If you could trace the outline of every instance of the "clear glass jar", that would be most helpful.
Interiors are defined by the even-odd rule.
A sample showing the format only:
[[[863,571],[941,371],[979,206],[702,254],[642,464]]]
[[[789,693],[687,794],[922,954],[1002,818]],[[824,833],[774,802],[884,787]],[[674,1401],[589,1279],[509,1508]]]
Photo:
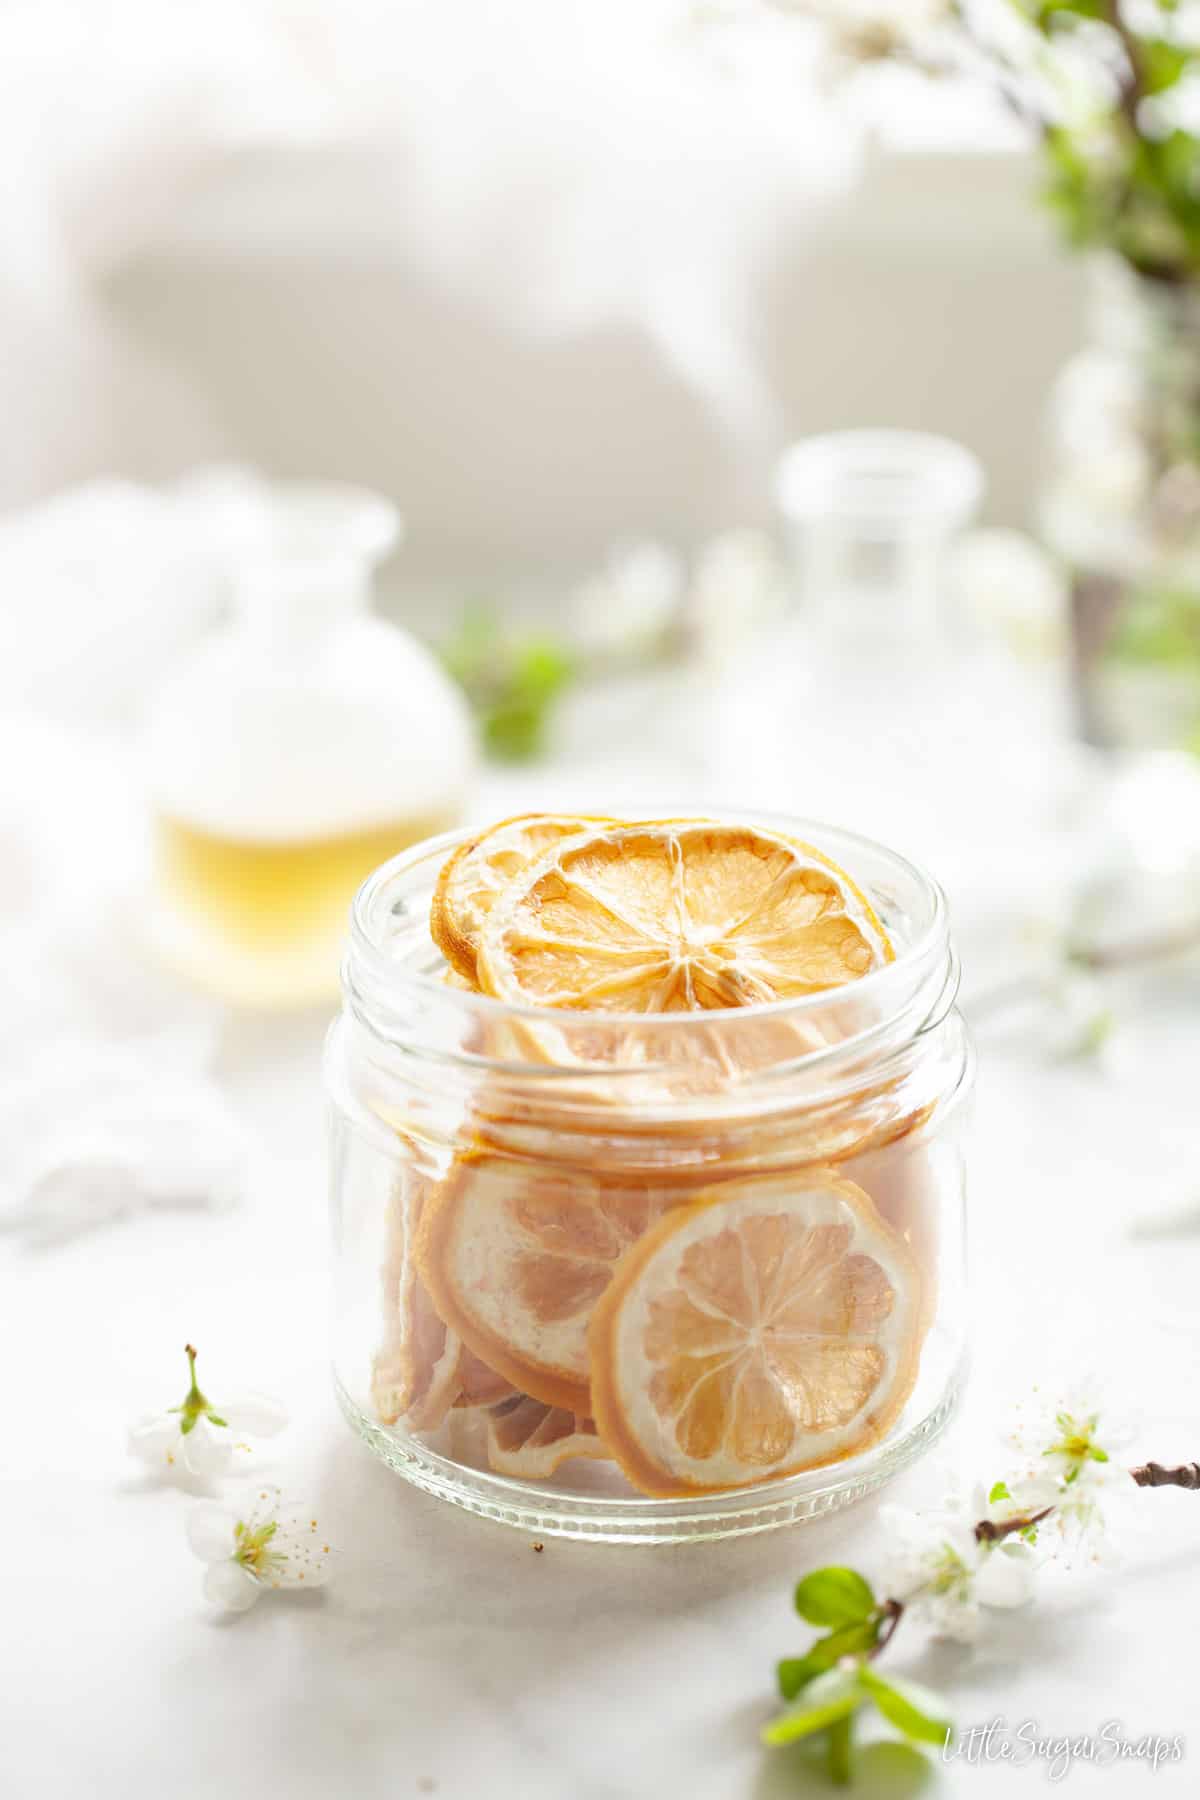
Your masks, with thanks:
[[[617,1016],[513,1007],[450,984],[428,933],[429,896],[456,834],[417,847],[378,869],[357,895],[343,974],[344,1008],[326,1047],[333,1141],[334,1362],[338,1395],[349,1422],[385,1462],[420,1487],[470,1510],[533,1532],[616,1541],[661,1541],[740,1534],[823,1514],[866,1495],[925,1451],[949,1420],[965,1369],[964,1168],[960,1136],[974,1062],[955,1000],[958,976],[941,889],[908,861],[871,841],[818,825],[742,816],[739,822],[787,831],[850,869],[885,924],[896,959],[848,985],[788,1003],[736,1011]],[[790,1221],[797,1194],[813,1188],[843,1249],[860,1225],[894,1254],[896,1349],[880,1353],[896,1409],[864,1435],[852,1400],[822,1402],[831,1427],[864,1446],[842,1459],[774,1477],[774,1464],[794,1466],[795,1442],[779,1440],[764,1476],[730,1483],[686,1481],[670,1495],[611,1458],[615,1434],[596,1436],[585,1409],[602,1379],[641,1409],[641,1336],[626,1340],[624,1322],[654,1246],[732,1203]],[[523,1403],[530,1354],[555,1377]],[[683,1415],[672,1404],[652,1430],[681,1438]]]
[[[1114,258],[1094,264],[1087,344],[1064,368],[1051,392],[1048,420],[1048,463],[1040,510],[1044,537],[1069,570],[1079,719],[1084,738],[1106,749],[1200,752],[1200,287],[1143,278]]]

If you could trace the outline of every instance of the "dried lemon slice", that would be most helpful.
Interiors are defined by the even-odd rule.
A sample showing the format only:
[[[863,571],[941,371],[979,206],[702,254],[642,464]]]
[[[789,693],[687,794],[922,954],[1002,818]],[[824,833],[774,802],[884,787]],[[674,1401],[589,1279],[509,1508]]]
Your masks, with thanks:
[[[475,972],[483,990],[511,1002],[603,1012],[636,1013],[734,1008],[792,998],[842,985],[891,959],[892,949],[870,904],[848,875],[816,850],[773,833],[707,821],[666,821],[595,829],[559,841],[494,894],[479,940]]]
[[[644,1493],[668,1497],[734,1488],[840,1460],[876,1442],[897,1418],[915,1382],[922,1315],[921,1279],[908,1248],[882,1222],[861,1189],[828,1173],[803,1177],[783,1175],[729,1183],[664,1216],[626,1256],[595,1308],[590,1330],[592,1415],[600,1433],[632,1483]]]
[[[654,1187],[644,1179],[621,1183],[579,1170],[542,1168],[480,1152],[468,1152],[459,1161],[422,1219],[416,1250],[420,1271],[440,1315],[471,1350],[521,1392],[582,1417],[589,1415],[588,1328],[593,1308],[622,1255],[667,1208],[680,1200],[681,1185]]]
[[[430,903],[430,932],[453,970],[471,987],[476,986],[476,954],[481,928],[498,895],[508,881],[543,854],[549,846],[605,820],[567,815],[531,814],[509,818],[459,846],[442,868]]]
[[[411,1170],[396,1184],[389,1204],[387,1253],[382,1271],[385,1321],[384,1336],[372,1365],[371,1393],[377,1416],[386,1425],[402,1424],[412,1430],[436,1430],[452,1407],[491,1406],[512,1396],[513,1386],[479,1359],[446,1324],[438,1312],[416,1266],[412,1245],[421,1219],[437,1187],[427,1176]]]
[[[498,1473],[525,1479],[545,1479],[554,1474],[562,1463],[573,1458],[605,1458],[609,1455],[590,1419],[581,1419],[563,1408],[551,1407],[528,1396],[518,1396],[490,1409],[487,1430],[488,1460],[491,1468]]]

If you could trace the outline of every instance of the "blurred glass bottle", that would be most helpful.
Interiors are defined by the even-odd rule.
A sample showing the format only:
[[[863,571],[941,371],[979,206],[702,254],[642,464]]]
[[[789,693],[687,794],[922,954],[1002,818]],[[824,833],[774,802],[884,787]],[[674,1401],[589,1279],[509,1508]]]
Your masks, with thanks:
[[[351,895],[370,869],[407,845],[457,822],[475,759],[472,731],[463,697],[427,649],[368,610],[373,566],[397,543],[400,519],[389,502],[369,492],[333,484],[252,487],[244,482],[230,498],[235,608],[231,624],[204,643],[157,694],[147,721],[144,749],[154,816],[157,894],[155,936],[165,956],[193,978],[237,1003],[267,1006],[302,1004],[336,991],[340,941]]]
[[[983,474],[975,458],[953,441],[921,433],[866,429],[815,437],[796,444],[780,463],[777,492],[791,540],[799,589],[818,656],[826,665],[852,668],[860,679],[922,668],[954,636],[957,622],[946,606],[943,559],[950,542],[968,525],[983,495]]]
[[[955,552],[981,500],[984,483],[979,463],[965,448],[938,436],[894,430],[837,432],[799,442],[781,460],[776,491],[791,552],[796,606],[791,619],[772,630],[759,649],[752,678],[743,677],[742,727],[731,735],[756,748],[744,778],[767,804],[847,823],[905,844],[950,877],[982,870],[995,842],[1027,828],[1031,795],[1046,791],[1046,731],[1031,729],[1038,683],[977,619],[955,573]]]

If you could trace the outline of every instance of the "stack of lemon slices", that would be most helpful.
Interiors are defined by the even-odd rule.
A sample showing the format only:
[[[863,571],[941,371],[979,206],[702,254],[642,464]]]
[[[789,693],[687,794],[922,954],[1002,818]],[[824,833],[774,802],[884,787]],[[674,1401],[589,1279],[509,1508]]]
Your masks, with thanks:
[[[663,1139],[629,1158],[589,1135],[587,1155],[518,1153],[488,1132],[485,1101],[444,1176],[409,1175],[385,1274],[388,1322],[374,1368],[374,1402],[384,1422],[430,1432],[456,1407],[481,1410],[491,1468],[508,1476],[548,1478],[570,1457],[612,1458],[641,1494],[674,1497],[733,1489],[831,1463],[865,1449],[890,1430],[911,1393],[929,1313],[929,1283],[885,1175],[870,1192],[847,1174],[883,1155],[865,1124],[843,1131],[839,1147],[743,1165],[696,1164]],[[554,1022],[607,1014],[610,1030],[635,1031],[635,1015],[753,1008],[846,986],[894,957],[885,930],[853,878],[814,848],[771,831],[698,818],[629,823],[603,818],[534,815],[508,820],[458,847],[441,872],[431,906],[431,932],[448,965],[447,981],[519,1006],[541,1048],[553,1056]],[[523,1122],[534,1150],[551,1147],[556,1127],[531,1104]],[[639,1142],[637,1118],[614,1122],[613,1143]]]

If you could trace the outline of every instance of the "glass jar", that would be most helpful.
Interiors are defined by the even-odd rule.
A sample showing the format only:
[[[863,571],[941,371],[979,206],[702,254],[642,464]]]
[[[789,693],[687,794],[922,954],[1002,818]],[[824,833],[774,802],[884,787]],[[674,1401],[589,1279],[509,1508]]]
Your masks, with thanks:
[[[153,817],[156,879],[155,942],[166,959],[199,984],[236,1003],[270,1007],[310,1004],[336,993],[339,950],[349,904],[361,880],[385,857],[459,821],[474,766],[473,731],[463,696],[426,647],[370,610],[372,570],[398,539],[399,514],[383,497],[344,484],[247,484],[226,502],[235,605],[232,621],[197,648],[159,690],[147,716],[143,752]]]
[[[1113,750],[1200,752],[1200,286],[1142,278],[1115,258],[1094,264],[1087,345],[1065,367],[1052,389],[1048,422],[1048,465],[1040,509],[1044,536],[1070,573],[1079,722],[1085,740]]]
[[[926,1450],[947,1423],[963,1380],[966,1334],[962,1125],[974,1062],[955,1000],[958,976],[941,889],[901,856],[863,838],[815,824],[739,817],[811,843],[852,873],[883,921],[896,958],[847,986],[786,1003],[738,1010],[626,1016],[513,1007],[454,985],[429,938],[429,902],[438,871],[461,837],[452,833],[394,858],[359,890],[343,972],[344,1007],[326,1046],[333,1142],[334,1365],[339,1399],[349,1422],[386,1463],[419,1486],[467,1509],[533,1532],[616,1541],[661,1541],[740,1534],[823,1514],[868,1494]],[[800,1381],[824,1423],[819,1466],[804,1466],[812,1445],[786,1430],[755,1441],[733,1476],[677,1388],[679,1367],[707,1378],[669,1273],[656,1285],[679,1231],[709,1247],[744,1219],[775,1219],[787,1252],[819,1244],[841,1310],[805,1325]],[[741,1371],[778,1352],[779,1315],[747,1289],[727,1305]],[[867,1267],[856,1248],[881,1259],[890,1272],[871,1326],[843,1297]],[[843,1385],[846,1356],[872,1373],[866,1402]],[[687,1475],[663,1481],[645,1467],[660,1448],[665,1469],[687,1453]]]

